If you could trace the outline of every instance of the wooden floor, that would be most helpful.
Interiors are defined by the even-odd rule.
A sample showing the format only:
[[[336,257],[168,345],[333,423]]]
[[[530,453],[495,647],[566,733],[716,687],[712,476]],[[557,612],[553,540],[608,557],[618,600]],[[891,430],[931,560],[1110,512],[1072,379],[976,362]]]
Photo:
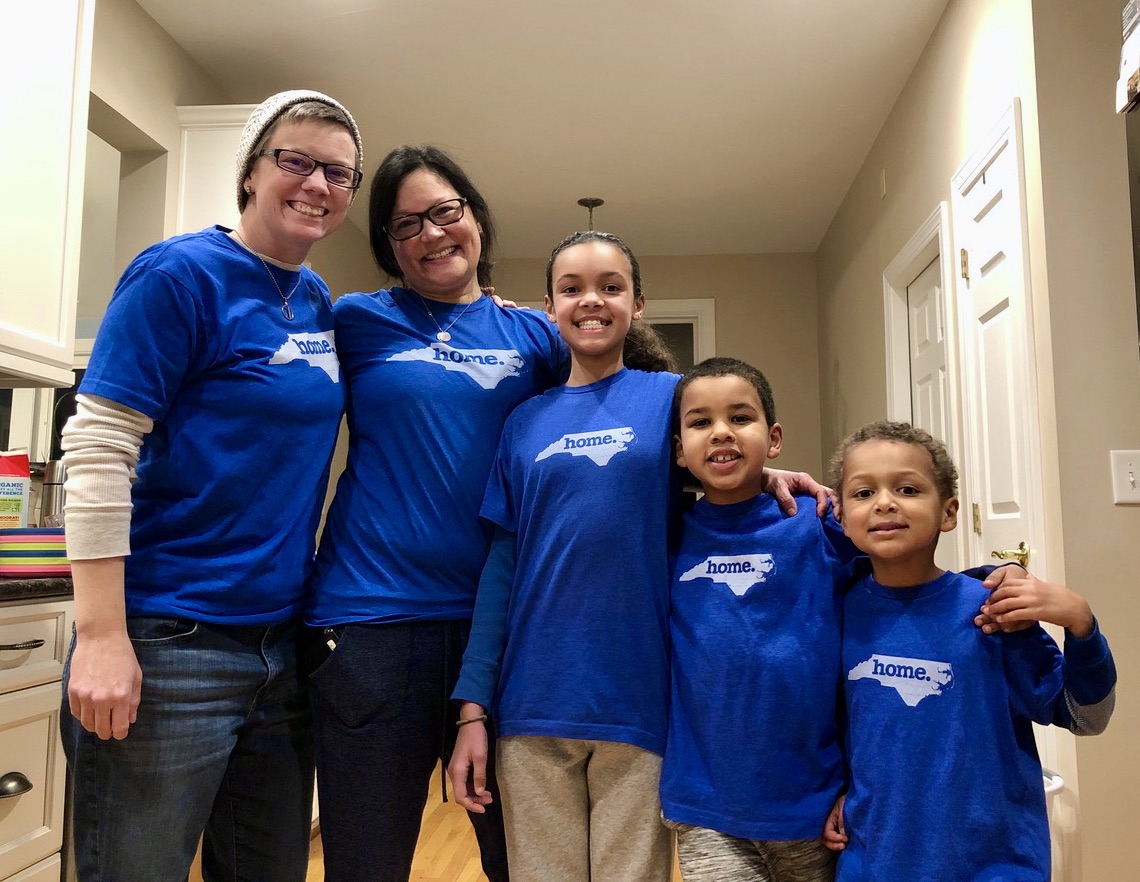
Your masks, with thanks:
[[[440,798],[440,777],[438,766],[432,777],[428,799],[423,817],[420,837],[412,868],[411,882],[485,882],[486,878],[481,869],[477,844],[465,811],[449,800],[445,805]],[[319,835],[312,839],[307,882],[323,882],[324,877],[322,844]],[[197,859],[189,875],[189,882],[203,882]]]
[[[424,812],[420,837],[414,858],[410,882],[485,882],[486,878],[481,869],[477,844],[465,811],[452,802],[442,803],[440,796],[440,778],[438,768],[432,777],[427,804]],[[312,839],[307,882],[324,882],[323,850],[319,835]],[[190,875],[190,882],[202,882],[196,863]],[[680,880],[679,872],[674,868],[674,880]]]
[[[412,867],[411,882],[485,882],[486,878],[481,869],[477,844],[465,811],[451,801],[443,803],[440,796],[440,775],[438,767],[432,777],[419,840]],[[307,882],[324,882],[323,851],[318,835],[312,841]]]

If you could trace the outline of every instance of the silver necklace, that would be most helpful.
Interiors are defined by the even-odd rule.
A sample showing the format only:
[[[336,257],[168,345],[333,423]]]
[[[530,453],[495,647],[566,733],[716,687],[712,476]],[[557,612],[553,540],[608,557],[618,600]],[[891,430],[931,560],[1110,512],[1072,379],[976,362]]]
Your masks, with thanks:
[[[449,331],[465,313],[476,300],[470,301],[465,307],[445,328],[440,325],[428,306],[425,298],[417,292],[415,292],[419,298],[425,310],[437,328],[437,332],[436,337],[438,341],[446,343],[453,339]]]
[[[294,319],[294,313],[289,301],[299,286],[301,279],[300,272],[297,280],[288,294],[284,293],[272,272],[268,264],[259,252],[251,248],[235,227],[234,233],[245,247],[258,258],[274,285],[282,301],[281,310],[283,317],[290,322]]]

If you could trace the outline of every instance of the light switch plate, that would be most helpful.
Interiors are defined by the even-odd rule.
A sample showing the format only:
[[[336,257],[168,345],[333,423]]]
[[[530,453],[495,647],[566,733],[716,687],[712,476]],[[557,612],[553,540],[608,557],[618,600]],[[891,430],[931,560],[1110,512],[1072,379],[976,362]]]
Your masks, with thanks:
[[[1140,504],[1140,450],[1111,450],[1110,455],[1114,503],[1119,505],[1126,504]]]

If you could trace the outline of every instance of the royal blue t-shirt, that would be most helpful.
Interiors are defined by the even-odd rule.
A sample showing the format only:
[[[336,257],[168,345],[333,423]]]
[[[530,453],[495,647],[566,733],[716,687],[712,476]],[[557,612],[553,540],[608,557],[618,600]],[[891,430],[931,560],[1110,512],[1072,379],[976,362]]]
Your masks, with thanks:
[[[218,227],[169,239],[147,249],[128,266],[111,299],[79,391],[117,401],[154,419],[154,430],[145,437],[132,493],[131,552],[125,563],[127,615],[171,615],[218,623],[272,625],[299,614],[344,401],[328,288],[306,267],[295,273],[265,265]],[[278,287],[289,295],[294,319],[285,319]]]
[[[472,616],[477,583],[490,546],[490,530],[478,520],[478,511],[504,422],[516,405],[561,381],[568,355],[554,324],[539,310],[498,308],[488,296],[458,307],[430,301],[436,324],[414,290],[396,289],[345,295],[335,302],[336,341],[349,395],[347,411],[350,444],[346,469],[339,480],[320,545],[305,618],[310,625],[323,627],[347,623],[463,619]],[[452,336],[446,343],[436,339],[440,325]]]
[[[837,879],[846,882],[977,880],[1049,880],[1050,846],[1042,774],[1031,723],[1052,723],[1062,694],[1064,673],[1060,649],[1039,625],[1011,634],[986,635],[971,621],[989,594],[979,581],[947,572],[933,582],[912,588],[888,589],[867,576],[846,598],[843,651],[851,781],[844,812],[849,843],[839,860]]]
[[[851,582],[858,553],[833,518],[819,519],[812,497],[799,496],[796,515],[785,516],[774,497],[763,495],[739,503],[717,506],[703,499],[685,516],[682,541],[673,563],[671,631],[673,668],[669,734],[661,782],[661,802],[665,818],[753,841],[816,839],[846,778],[836,713],[839,706],[842,593]]]
[[[676,374],[624,370],[588,386],[561,386],[520,406],[508,420],[480,514],[516,536],[517,565],[508,608],[507,635],[494,711],[500,735],[540,735],[627,743],[661,754],[664,750],[668,697],[668,527],[672,508],[670,419]]]

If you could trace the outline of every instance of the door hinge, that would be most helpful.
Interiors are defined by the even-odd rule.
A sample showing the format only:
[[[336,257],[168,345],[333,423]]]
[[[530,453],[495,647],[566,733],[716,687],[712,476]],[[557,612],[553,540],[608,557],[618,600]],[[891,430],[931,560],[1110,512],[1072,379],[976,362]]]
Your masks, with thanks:
[[[978,503],[972,503],[973,527],[974,534],[982,535],[980,509]]]
[[[968,258],[968,251],[963,247],[960,251],[960,265],[961,275],[964,280],[969,281]]]

